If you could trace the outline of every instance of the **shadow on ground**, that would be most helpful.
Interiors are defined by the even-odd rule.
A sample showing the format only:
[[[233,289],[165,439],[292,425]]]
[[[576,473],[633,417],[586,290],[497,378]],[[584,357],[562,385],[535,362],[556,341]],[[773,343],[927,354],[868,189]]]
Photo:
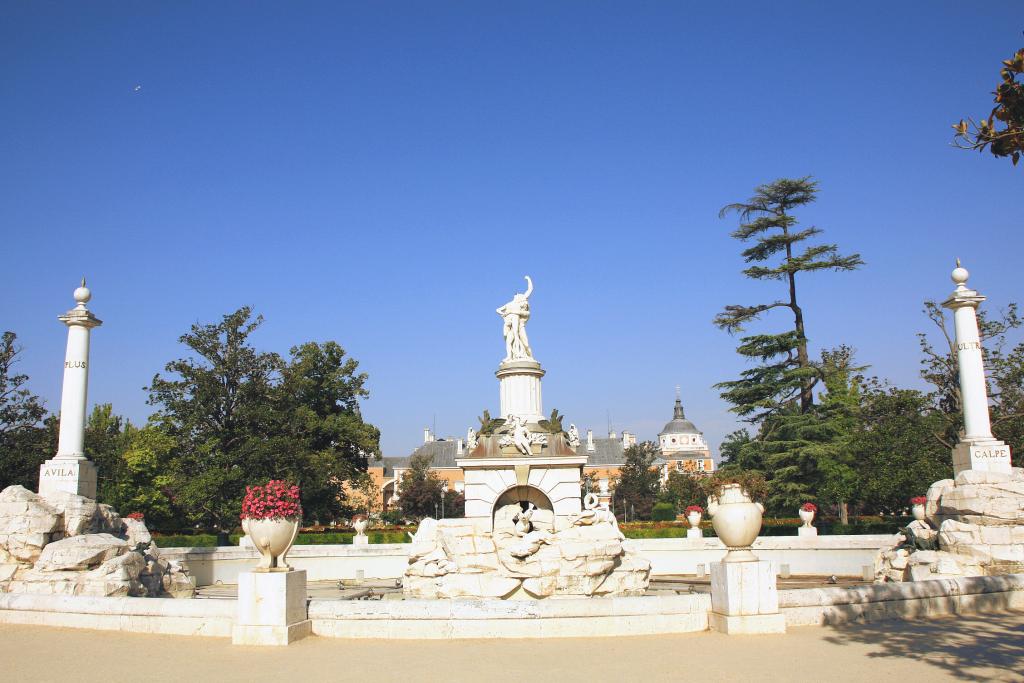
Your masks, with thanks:
[[[1020,624],[1024,612],[1012,611],[1000,613],[968,615],[895,622],[851,623],[827,626],[831,633],[824,640],[835,645],[864,644],[875,648],[868,656],[874,658],[909,658],[932,665],[962,680],[976,681],[989,680],[1024,680],[1024,624]]]

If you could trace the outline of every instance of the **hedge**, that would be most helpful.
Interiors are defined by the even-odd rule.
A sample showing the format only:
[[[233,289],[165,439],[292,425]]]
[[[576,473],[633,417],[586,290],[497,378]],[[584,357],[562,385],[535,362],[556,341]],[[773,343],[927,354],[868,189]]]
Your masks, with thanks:
[[[154,533],[153,537],[157,547],[216,547],[216,534],[172,535],[163,535]],[[295,545],[327,545],[352,544],[353,532],[324,532],[322,533],[300,533],[295,540]],[[370,530],[367,534],[370,543],[376,544],[397,543],[406,543],[410,540],[405,530],[396,530],[376,531]],[[231,534],[229,538],[231,546],[238,545],[241,534]]]

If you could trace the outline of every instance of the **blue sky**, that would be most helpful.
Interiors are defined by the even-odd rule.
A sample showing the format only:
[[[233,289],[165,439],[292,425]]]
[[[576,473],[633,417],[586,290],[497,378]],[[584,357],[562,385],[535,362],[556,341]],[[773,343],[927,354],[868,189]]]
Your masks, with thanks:
[[[18,333],[31,388],[58,410],[65,331],[54,317],[70,307],[77,278],[87,275],[95,296],[90,308],[106,322],[93,336],[90,402],[107,402],[137,422],[151,413],[142,387],[182,350],[177,337],[246,303],[267,317],[253,342],[278,353],[306,340],[338,340],[370,375],[364,415],[382,429],[385,455],[407,455],[435,419],[439,435],[462,435],[484,408],[498,409],[495,369],[504,351],[496,308],[534,277],[530,342],[547,371],[543,400],[579,426],[604,433],[607,421],[651,439],[670,417],[675,385],[681,385],[687,411],[715,448],[736,423],[712,386],[744,369],[731,337],[710,324],[724,304],[761,302],[779,296],[777,285],[743,280],[734,220],[716,217],[721,205],[747,198],[758,183],[811,174],[820,182],[819,201],[798,217],[868,263],[858,273],[808,275],[800,290],[814,349],[850,343],[871,372],[905,386],[919,386],[916,332],[928,328],[921,301],[948,295],[954,256],[959,256],[993,309],[1018,299],[1024,171],[1003,160],[950,148],[952,121],[987,114],[1001,61],[1023,45],[1024,5],[1008,1],[965,15],[963,3],[676,2],[438,3],[5,3],[0,24],[0,218],[4,258],[0,327]],[[779,312],[752,330],[780,330],[792,322]]]

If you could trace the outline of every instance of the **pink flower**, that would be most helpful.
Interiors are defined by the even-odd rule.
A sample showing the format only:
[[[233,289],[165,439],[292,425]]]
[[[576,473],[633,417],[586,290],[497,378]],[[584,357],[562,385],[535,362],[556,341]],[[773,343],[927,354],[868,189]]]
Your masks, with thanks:
[[[271,480],[262,486],[247,486],[245,497],[242,504],[241,519],[251,519],[293,518],[301,516],[301,499],[299,487],[280,480]]]

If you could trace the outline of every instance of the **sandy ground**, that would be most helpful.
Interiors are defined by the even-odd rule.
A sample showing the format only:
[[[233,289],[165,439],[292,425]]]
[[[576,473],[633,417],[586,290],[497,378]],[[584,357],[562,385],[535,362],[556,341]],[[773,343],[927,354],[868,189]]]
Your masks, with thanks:
[[[448,681],[585,681],[589,682],[676,681],[884,681],[899,680],[912,682],[999,680],[1024,681],[1024,611],[939,619],[922,622],[887,622],[843,626],[794,628],[784,636],[726,636],[710,633],[650,637],[590,639],[428,641],[351,641],[312,637],[285,648],[235,647],[228,640],[130,634],[111,632],[0,625],[0,657],[4,681],[270,681]]]

